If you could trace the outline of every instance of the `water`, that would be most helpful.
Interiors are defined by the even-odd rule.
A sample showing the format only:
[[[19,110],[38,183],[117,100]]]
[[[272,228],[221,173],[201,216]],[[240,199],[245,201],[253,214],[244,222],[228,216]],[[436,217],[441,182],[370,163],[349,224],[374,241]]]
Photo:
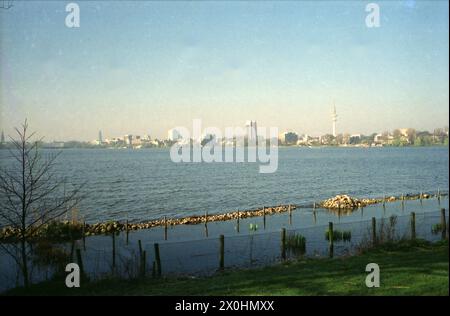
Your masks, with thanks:
[[[63,149],[55,167],[58,174],[66,176],[69,182],[76,185],[84,183],[83,192],[84,198],[79,206],[80,212],[88,222],[128,219],[138,221],[158,218],[162,216],[177,217],[196,214],[204,214],[206,210],[211,214],[281,204],[305,204],[321,200],[343,193],[358,197],[381,197],[385,195],[400,195],[404,193],[435,192],[439,188],[443,191],[448,191],[449,153],[447,147],[365,148],[280,148],[278,171],[272,174],[262,174],[258,173],[259,163],[172,163],[168,149],[118,150],[98,149]],[[11,163],[7,150],[0,150],[0,165],[5,166]]]
[[[376,217],[377,227],[377,236],[382,237],[382,232],[392,231],[394,239],[411,238],[411,211],[416,211],[416,237],[432,241],[441,240],[441,233],[433,233],[432,228],[441,221],[440,207],[448,208],[448,197],[444,197],[440,202],[436,199],[408,201],[402,208],[401,202],[388,203],[385,210],[381,205],[373,205],[346,216],[338,216],[325,210],[318,210],[315,217],[310,209],[295,210],[292,215],[292,224],[287,213],[268,216],[265,230],[261,218],[248,218],[241,221],[239,234],[235,229],[236,222],[231,221],[209,223],[209,234],[206,238],[203,225],[182,225],[169,228],[168,240],[163,240],[163,231],[160,227],[130,232],[128,239],[124,231],[115,237],[116,257],[115,275],[125,278],[137,276],[139,268],[138,240],[142,241],[142,248],[146,253],[147,264],[146,268],[147,274],[151,273],[153,262],[155,260],[154,243],[159,243],[162,269],[162,274],[168,276],[185,275],[210,275],[217,271],[219,263],[219,234],[225,234],[224,255],[226,268],[263,266],[280,262],[281,226],[287,229],[286,235],[301,234],[306,239],[306,251],[303,256],[312,257],[327,257],[329,253],[328,241],[324,237],[328,225],[327,221],[334,221],[334,230],[351,231],[351,240],[347,242],[335,241],[334,256],[354,254],[360,246],[371,244],[372,217]],[[75,247],[81,250],[85,272],[94,280],[110,276],[112,269],[112,235],[99,235],[86,238],[85,244],[80,240],[75,242]],[[0,292],[21,284],[20,274],[14,261],[5,253],[0,251]],[[38,282],[51,278],[54,271],[52,267],[33,267],[32,282]],[[260,226],[257,231],[249,231],[249,223],[256,223]],[[388,217],[393,214],[397,214],[395,226],[389,226],[391,221]],[[290,252],[288,247],[287,258],[295,259],[296,255]],[[71,247],[70,243],[63,246],[69,254]],[[64,283],[65,275],[58,280]],[[448,220],[448,210],[445,215]]]
[[[407,236],[410,229],[410,212],[417,212],[417,237],[434,241],[441,238],[431,232],[433,225],[440,222],[440,208],[449,208],[448,197],[409,201],[373,205],[355,211],[350,214],[340,214],[322,209],[313,210],[306,205],[342,193],[358,197],[378,197],[422,192],[448,191],[448,148],[441,147],[427,148],[280,148],[278,172],[271,174],[258,174],[258,165],[249,163],[177,164],[171,162],[167,149],[129,150],[97,150],[77,149],[63,150],[55,169],[60,176],[65,175],[72,184],[84,183],[83,192],[85,197],[80,206],[80,212],[90,222],[127,219],[139,221],[167,216],[185,216],[191,214],[217,213],[280,204],[300,204],[306,206],[292,211],[292,217],[285,213],[267,216],[265,228],[261,217],[241,219],[239,233],[235,221],[208,223],[208,237],[204,225],[180,225],[168,228],[168,240],[164,240],[164,227],[129,232],[128,243],[124,231],[116,239],[118,269],[126,278],[127,273],[136,273],[137,266],[138,240],[142,240],[142,245],[147,254],[148,274],[154,259],[154,243],[159,242],[164,275],[214,273],[218,266],[218,237],[225,234],[225,264],[227,268],[270,264],[280,260],[280,230],[285,227],[289,233],[301,234],[307,239],[306,256],[327,256],[328,243],[323,237],[329,221],[333,221],[335,229],[352,230],[352,243],[335,243],[336,256],[350,253],[370,236],[371,218],[376,217],[378,225],[391,215],[398,215],[397,231],[398,237]],[[86,272],[94,279],[111,273],[112,240],[110,235],[86,237],[86,249],[82,253]],[[5,252],[0,252],[0,292],[20,284],[20,275],[14,262]],[[34,268],[33,281],[39,282],[52,276],[52,268]],[[7,167],[11,162],[7,151],[0,151],[0,165]],[[255,232],[249,230],[249,224],[257,224],[259,229]],[[76,241],[76,247],[83,249],[82,241]]]

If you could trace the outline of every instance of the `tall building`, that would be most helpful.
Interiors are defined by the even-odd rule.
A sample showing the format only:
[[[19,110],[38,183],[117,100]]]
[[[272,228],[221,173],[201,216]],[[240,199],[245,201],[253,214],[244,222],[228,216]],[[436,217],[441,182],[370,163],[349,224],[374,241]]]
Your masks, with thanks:
[[[257,125],[256,121],[248,120],[245,125],[246,130],[247,138],[249,142],[253,142],[254,141],[257,145]]]
[[[125,145],[132,145],[133,141],[133,135],[127,135],[129,134],[125,135],[124,136],[124,141]]]
[[[99,144],[102,144],[103,142],[102,132],[103,131],[99,130],[98,139]]]
[[[5,143],[5,138],[3,130],[2,130],[0,139],[0,143],[3,144]]]
[[[336,127],[337,117],[336,108],[334,104],[332,115],[332,134],[335,138],[337,134],[336,133]]]

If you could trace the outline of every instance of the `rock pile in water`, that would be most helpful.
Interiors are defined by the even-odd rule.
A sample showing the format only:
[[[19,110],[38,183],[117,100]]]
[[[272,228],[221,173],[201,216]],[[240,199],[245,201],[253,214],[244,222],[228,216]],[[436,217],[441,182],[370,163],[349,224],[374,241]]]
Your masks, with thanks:
[[[325,208],[334,209],[352,209],[360,207],[363,207],[372,204],[378,203],[383,200],[373,199],[359,199],[351,197],[347,195],[338,195],[334,197],[321,202],[320,205]]]

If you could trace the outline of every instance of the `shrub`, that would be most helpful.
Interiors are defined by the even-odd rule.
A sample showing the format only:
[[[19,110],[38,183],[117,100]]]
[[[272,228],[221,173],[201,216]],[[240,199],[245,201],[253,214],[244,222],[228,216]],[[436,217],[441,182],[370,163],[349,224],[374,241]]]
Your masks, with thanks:
[[[442,232],[443,230],[443,225],[441,223],[437,223],[432,226],[432,234],[436,235]]]
[[[306,251],[306,238],[300,234],[291,234],[287,236],[286,243],[286,249],[290,252],[295,255],[300,256],[304,255]]]
[[[342,241],[346,242],[350,242],[351,240],[351,231],[345,231],[333,230],[333,240],[337,242]],[[325,238],[328,242],[330,239],[330,232],[328,229],[325,233]]]

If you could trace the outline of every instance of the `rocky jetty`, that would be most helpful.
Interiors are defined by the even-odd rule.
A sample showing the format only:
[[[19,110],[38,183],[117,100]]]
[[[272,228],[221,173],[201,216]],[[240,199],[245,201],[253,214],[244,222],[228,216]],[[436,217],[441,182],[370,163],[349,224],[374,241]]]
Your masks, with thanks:
[[[243,211],[236,211],[227,213],[207,215],[196,215],[180,218],[174,218],[160,219],[136,223],[123,223],[117,222],[89,224],[86,225],[85,232],[86,236],[93,235],[103,234],[115,231],[133,230],[146,229],[159,226],[190,225],[208,222],[235,220],[238,218],[243,218],[254,217],[286,212],[290,209],[293,210],[297,207],[294,205],[279,205],[281,206],[267,207],[259,209]]]
[[[186,225],[203,223],[208,222],[234,220],[238,218],[244,218],[261,216],[285,212],[298,208],[294,205],[281,205],[244,211],[235,211],[226,213],[209,215],[196,215],[180,218],[173,218],[150,220],[137,223],[127,223],[115,221],[82,225],[84,223],[64,221],[47,224],[30,234],[30,238],[49,238],[57,240],[64,240],[82,235],[88,236],[105,234],[109,234],[115,232],[145,229],[161,226]],[[414,194],[408,194],[398,197],[392,196],[379,199],[368,199],[370,198],[359,199],[345,195],[338,195],[334,197],[323,201],[318,204],[319,207],[335,210],[351,211],[356,208],[378,203],[387,202],[393,202],[397,200],[408,200],[427,199],[435,197],[439,198],[448,195],[448,193],[440,193],[436,194],[430,194],[426,193]],[[20,234],[20,229],[7,226],[0,229],[0,241],[16,240]]]
[[[72,224],[66,221],[60,223],[69,226],[74,225],[80,231],[84,232],[84,236],[89,236],[107,234],[123,231],[129,231],[143,229],[147,229],[160,226],[189,225],[197,224],[209,222],[233,220],[267,215],[286,212],[296,209],[296,205],[278,205],[280,206],[266,207],[252,210],[242,211],[235,211],[221,214],[201,215],[196,215],[180,218],[165,218],[135,223],[127,223],[115,221],[90,224],[86,223],[83,228],[81,223],[76,223]],[[9,227],[5,227],[0,232],[0,240],[11,239],[17,238],[19,235],[19,230]],[[43,236],[46,235],[41,232],[35,236],[45,237]]]

